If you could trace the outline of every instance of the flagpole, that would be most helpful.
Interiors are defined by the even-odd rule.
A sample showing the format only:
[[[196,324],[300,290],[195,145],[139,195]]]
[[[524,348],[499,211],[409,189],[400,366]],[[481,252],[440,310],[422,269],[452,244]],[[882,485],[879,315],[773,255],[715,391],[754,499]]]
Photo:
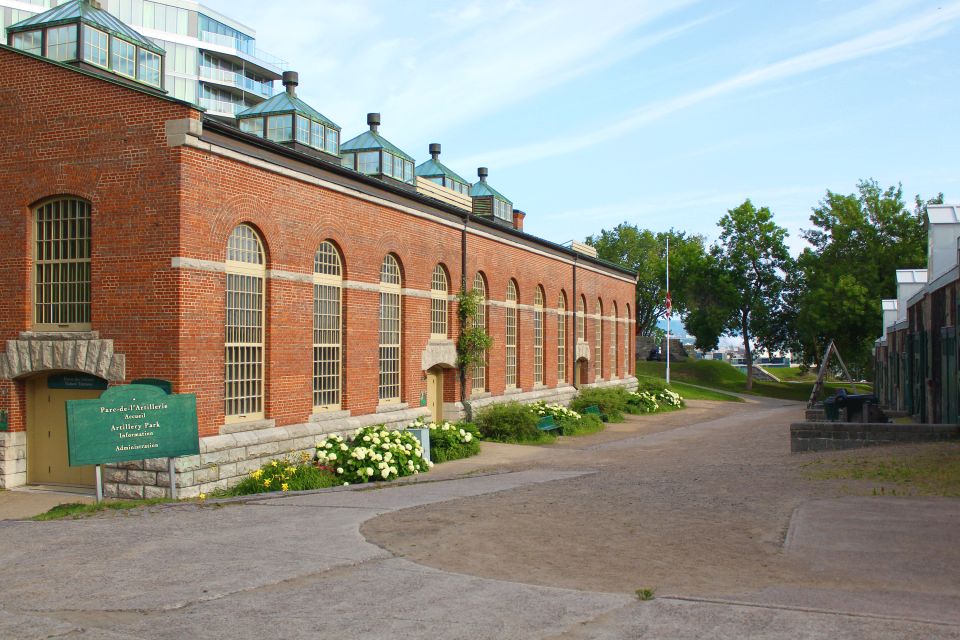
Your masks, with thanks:
[[[666,238],[666,292],[667,298],[666,317],[667,321],[666,340],[666,383],[670,385],[670,353],[671,319],[672,301],[670,295],[669,268],[669,234]]]

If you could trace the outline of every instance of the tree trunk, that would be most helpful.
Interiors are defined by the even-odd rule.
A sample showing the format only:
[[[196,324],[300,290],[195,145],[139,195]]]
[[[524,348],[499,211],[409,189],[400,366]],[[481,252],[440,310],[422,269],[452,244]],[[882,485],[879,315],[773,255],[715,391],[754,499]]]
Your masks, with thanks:
[[[746,380],[745,391],[752,391],[753,379],[753,355],[750,344],[750,339],[748,325],[746,316],[744,313],[742,321],[742,332],[744,343],[745,357],[747,370],[746,371]]]

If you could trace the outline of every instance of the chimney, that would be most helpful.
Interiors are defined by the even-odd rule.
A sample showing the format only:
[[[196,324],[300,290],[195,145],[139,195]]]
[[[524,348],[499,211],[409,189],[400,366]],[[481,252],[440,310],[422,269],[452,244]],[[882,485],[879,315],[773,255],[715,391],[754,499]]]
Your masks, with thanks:
[[[282,75],[282,83],[285,87],[288,94],[292,97],[296,97],[296,87],[299,85],[298,72],[292,71],[284,71]]]
[[[370,127],[370,131],[374,133],[378,133],[378,128],[381,123],[380,113],[367,113],[367,123]]]
[[[897,314],[897,321],[900,322],[907,319],[907,313],[909,305],[908,300],[922,290],[928,281],[928,273],[926,269],[902,269],[896,270],[897,286],[897,301],[898,305]]]
[[[523,231],[523,225],[526,214],[520,210],[514,209],[513,212],[513,225],[516,230]]]
[[[439,156],[441,152],[441,143],[429,143],[429,152],[431,156],[432,160],[437,161]]]
[[[476,174],[480,177],[480,182],[485,182],[489,172],[487,167],[479,167]]]
[[[881,335],[881,339],[887,338],[886,337],[890,327],[897,323],[898,319],[898,299],[885,299],[881,301],[883,324]]]
[[[949,271],[957,264],[958,258],[957,250],[960,242],[960,207],[948,205],[930,205],[927,210],[928,220],[928,266],[929,278],[931,282]]]

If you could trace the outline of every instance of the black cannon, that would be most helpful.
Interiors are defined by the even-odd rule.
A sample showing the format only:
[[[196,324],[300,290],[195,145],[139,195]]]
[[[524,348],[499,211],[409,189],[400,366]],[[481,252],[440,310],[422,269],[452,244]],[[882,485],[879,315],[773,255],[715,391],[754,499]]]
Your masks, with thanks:
[[[878,405],[879,400],[874,394],[851,394],[841,387],[834,396],[824,400],[824,411],[828,421],[841,421],[841,411],[843,411],[843,422],[870,422],[870,407]]]

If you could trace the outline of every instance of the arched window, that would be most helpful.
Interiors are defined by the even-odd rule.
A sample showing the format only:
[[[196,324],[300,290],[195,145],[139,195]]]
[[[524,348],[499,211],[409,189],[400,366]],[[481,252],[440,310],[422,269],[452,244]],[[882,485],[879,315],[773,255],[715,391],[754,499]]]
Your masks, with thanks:
[[[602,301],[598,298],[596,307],[595,326],[595,334],[594,357],[595,379],[599,381],[603,377],[602,373],[603,345],[602,340],[603,308]]]
[[[487,316],[486,307],[486,287],[484,277],[479,271],[475,276],[473,283],[473,289],[480,294],[480,299],[476,315],[473,322],[473,327],[486,329],[486,320]],[[486,374],[487,370],[486,361],[486,355],[484,355],[484,359],[480,362],[474,365],[471,377],[472,382],[471,387],[472,392],[480,393],[486,390]]]
[[[578,301],[577,312],[577,340],[586,342],[585,316],[586,312],[586,307],[585,296],[582,295]]]
[[[265,261],[262,243],[256,231],[248,225],[242,224],[235,228],[228,239],[226,262],[225,378],[225,416],[227,422],[263,418],[263,414],[265,309]]]
[[[543,333],[544,329],[543,325],[544,311],[544,294],[542,286],[538,286],[535,291],[534,310],[534,384],[543,385],[544,377],[543,354]]]
[[[384,402],[399,402],[401,393],[401,329],[402,325],[401,308],[401,291],[402,281],[399,263],[393,255],[388,254],[383,261],[381,269],[380,295],[379,334],[379,401]]]
[[[438,264],[435,268],[432,275],[431,292],[431,338],[447,338],[448,332],[447,310],[448,280],[446,273],[443,267]]]
[[[90,204],[76,198],[58,198],[44,203],[34,209],[34,328],[42,330],[78,330],[89,329],[91,325],[91,239]]]
[[[631,322],[632,318],[629,304],[627,304],[625,311],[625,331],[624,350],[625,364],[624,368],[626,376],[629,376],[631,372],[631,364],[633,359],[631,356],[631,338],[633,331]]]
[[[558,328],[557,357],[558,385],[566,382],[566,302],[565,294],[561,291],[558,297],[557,306],[557,322]]]
[[[612,340],[610,340],[609,353],[610,351],[610,370],[611,378],[618,378],[619,336],[618,306],[615,300],[612,304],[612,309],[610,319],[612,334]]]
[[[313,404],[316,411],[339,409],[341,405],[342,377],[342,261],[336,248],[330,241],[323,241],[315,254],[313,283],[314,287],[313,358],[314,363],[313,386]]]
[[[517,349],[518,311],[517,306],[518,294],[516,285],[512,279],[508,284],[505,303],[506,307],[505,328],[505,343],[506,351],[505,374],[505,383],[508,388],[513,388],[517,386]]]

